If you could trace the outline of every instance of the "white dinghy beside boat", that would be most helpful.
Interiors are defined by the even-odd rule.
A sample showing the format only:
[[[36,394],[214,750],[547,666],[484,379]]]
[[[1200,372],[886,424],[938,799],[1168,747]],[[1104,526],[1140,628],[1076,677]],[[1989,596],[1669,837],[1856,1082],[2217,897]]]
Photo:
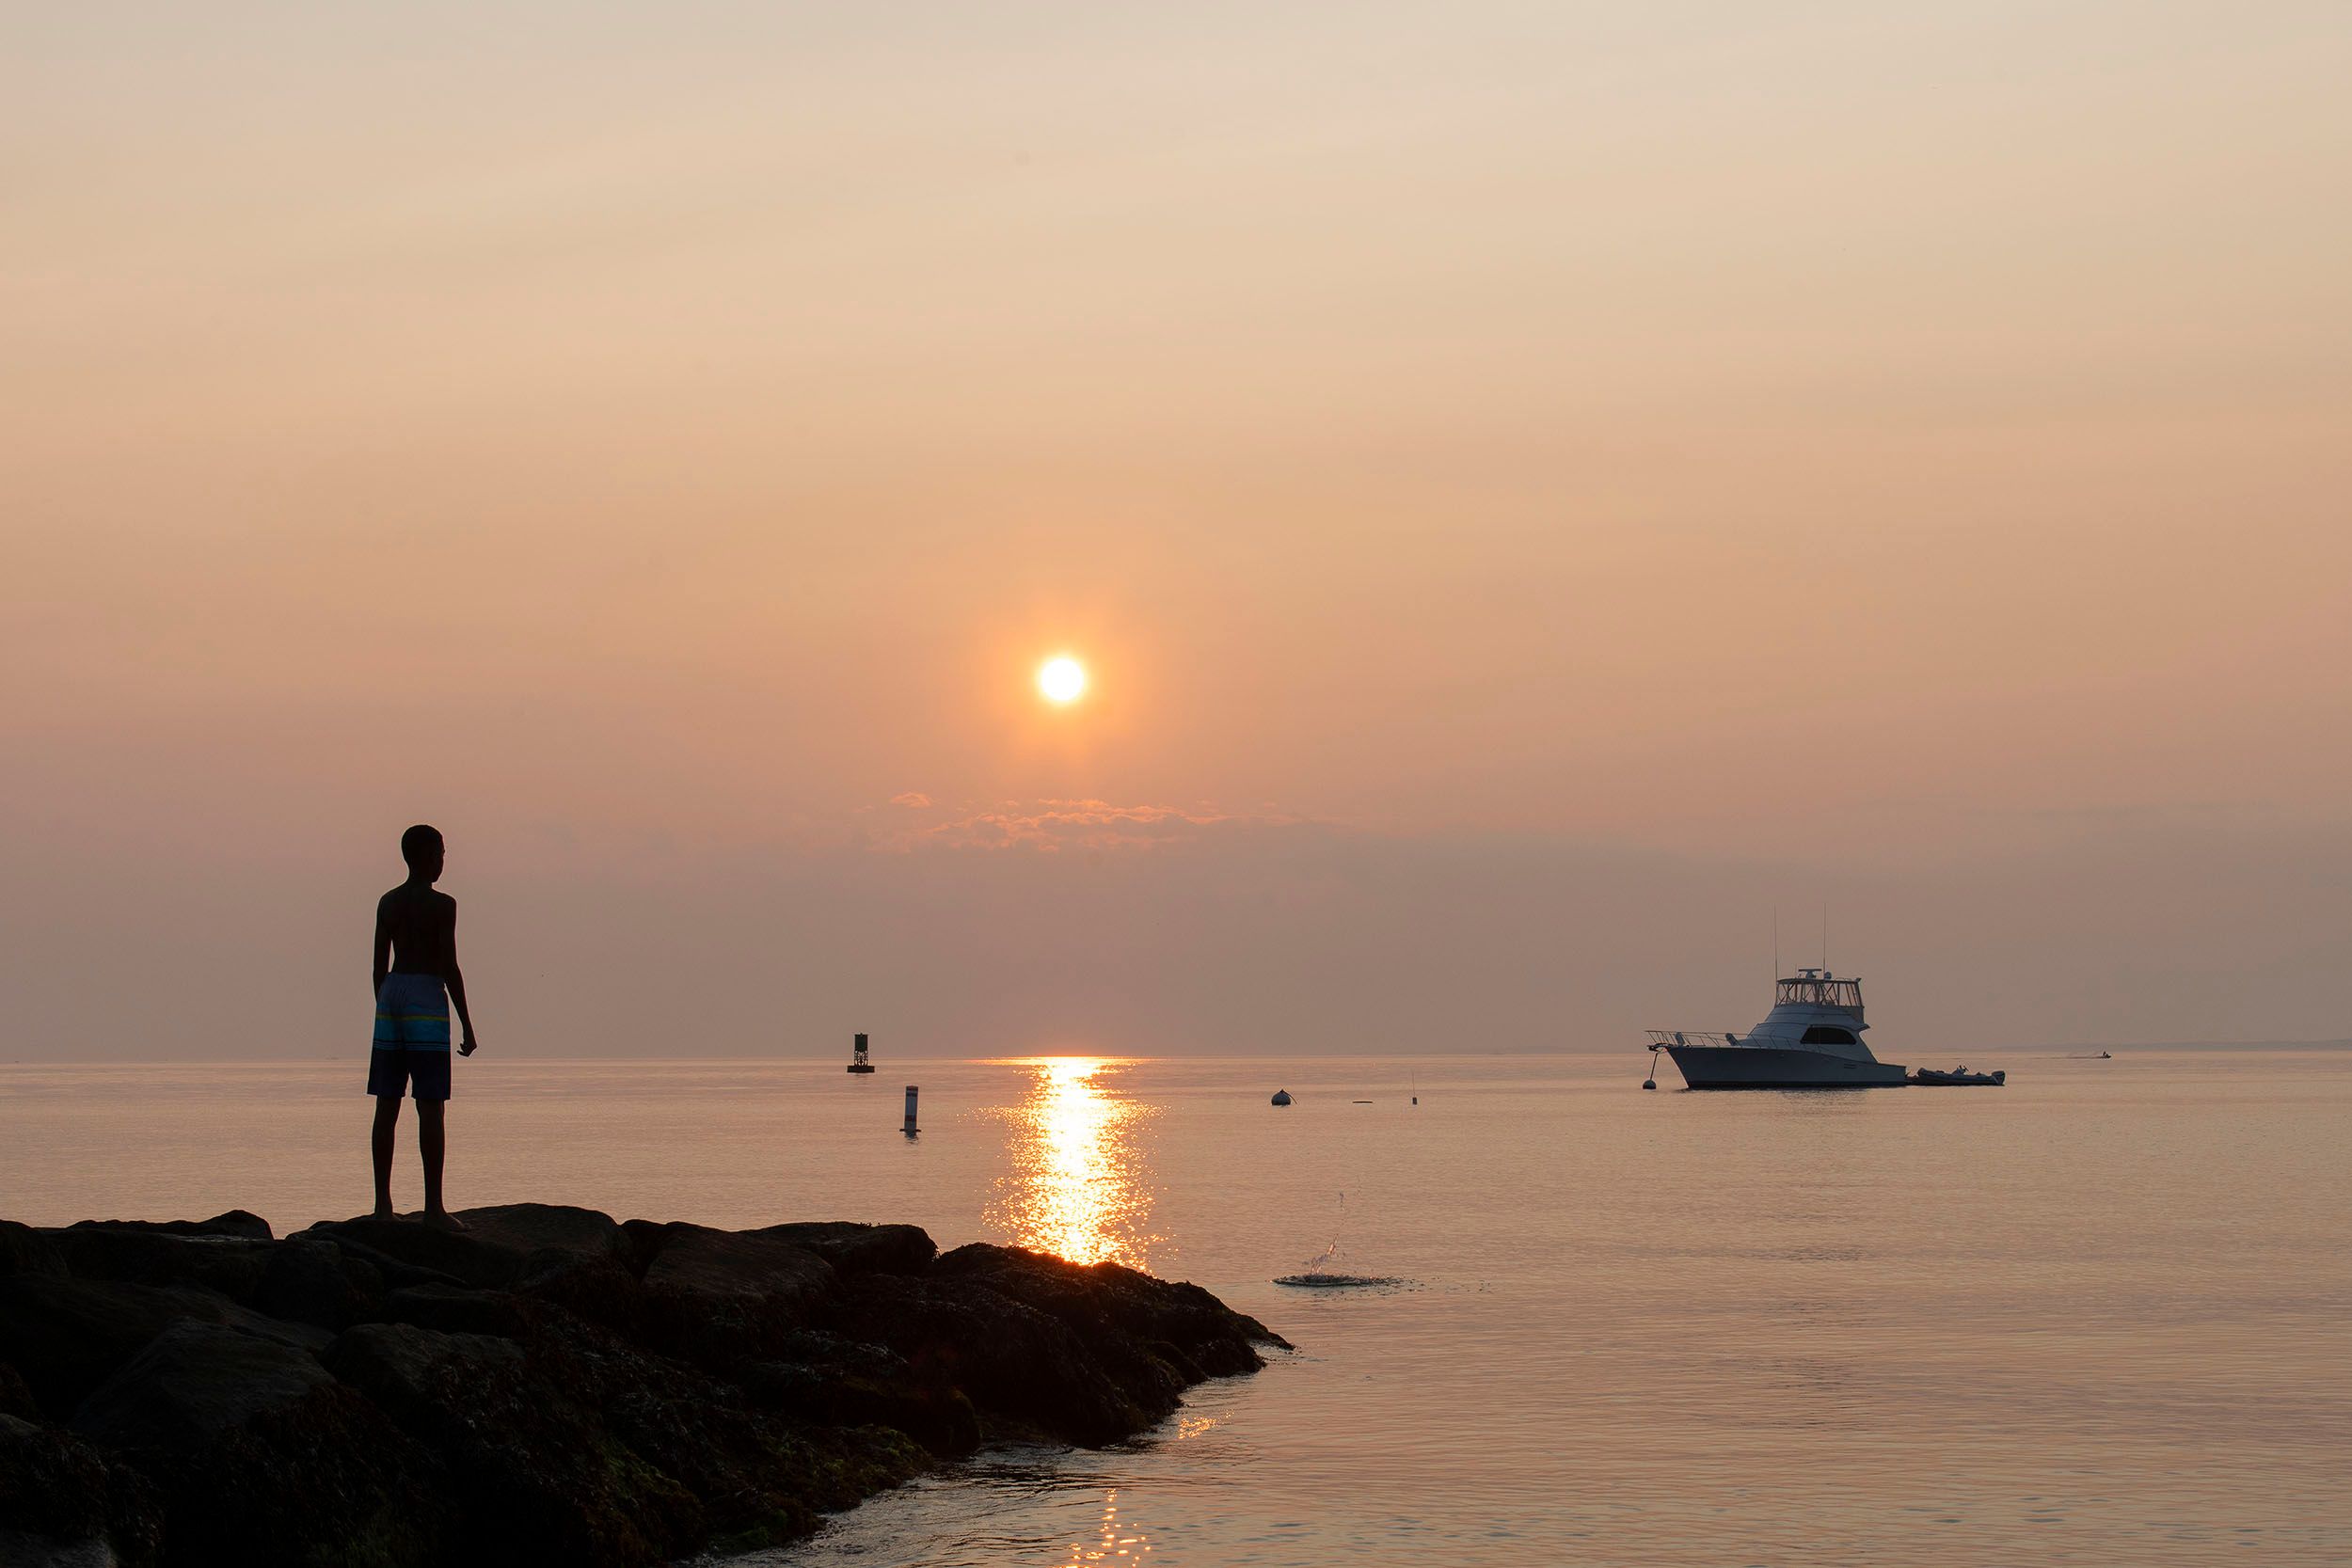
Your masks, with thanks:
[[[1919,1069],[1911,1075],[1911,1083],[1921,1085],[2000,1086],[2005,1084],[2005,1070],[1998,1069],[1989,1072],[1971,1072],[1963,1066],[1949,1070]]]

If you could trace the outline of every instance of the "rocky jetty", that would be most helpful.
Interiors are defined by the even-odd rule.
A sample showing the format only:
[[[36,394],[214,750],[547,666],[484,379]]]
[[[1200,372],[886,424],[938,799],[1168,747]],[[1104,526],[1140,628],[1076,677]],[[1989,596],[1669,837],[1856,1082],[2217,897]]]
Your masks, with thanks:
[[[324,1224],[284,1238],[242,1211],[199,1223],[89,1222],[51,1229],[0,1222],[0,1565],[239,1565],[656,1564],[707,1550],[750,1549],[806,1533],[821,1516],[993,1440],[1025,1438],[1099,1447],[1165,1418],[1195,1382],[1255,1370],[1279,1337],[1191,1285],[982,1243],[943,1254],[916,1227],[800,1223],[736,1232],[542,1204],[468,1210],[463,1235],[374,1218]]]

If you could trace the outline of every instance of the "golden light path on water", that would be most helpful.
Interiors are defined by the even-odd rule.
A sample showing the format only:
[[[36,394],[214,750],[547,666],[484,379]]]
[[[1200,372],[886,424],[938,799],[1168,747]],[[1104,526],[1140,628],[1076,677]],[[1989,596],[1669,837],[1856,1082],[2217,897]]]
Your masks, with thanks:
[[[1148,1228],[1153,1201],[1139,1138],[1152,1108],[1137,1103],[1112,1084],[1120,1062],[1109,1058],[1058,1056],[1022,1059],[1015,1064],[1032,1074],[1026,1095],[1010,1112],[1009,1173],[1001,1178],[987,1218],[1019,1245],[1087,1263],[1107,1260],[1146,1270],[1155,1237]]]

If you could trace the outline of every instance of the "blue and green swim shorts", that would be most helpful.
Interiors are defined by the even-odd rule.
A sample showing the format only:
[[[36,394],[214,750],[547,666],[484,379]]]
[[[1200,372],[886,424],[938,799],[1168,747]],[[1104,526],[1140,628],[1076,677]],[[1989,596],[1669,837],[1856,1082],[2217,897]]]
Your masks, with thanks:
[[[395,972],[387,975],[377,995],[373,1050],[367,1090],[370,1095],[397,1097],[409,1090],[418,1101],[446,1101],[452,1096],[450,1008],[443,981],[437,975]]]

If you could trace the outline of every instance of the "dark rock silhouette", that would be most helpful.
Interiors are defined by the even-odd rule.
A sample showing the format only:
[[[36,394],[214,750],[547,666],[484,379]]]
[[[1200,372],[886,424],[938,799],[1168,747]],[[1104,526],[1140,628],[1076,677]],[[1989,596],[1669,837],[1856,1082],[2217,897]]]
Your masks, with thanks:
[[[155,1561],[160,1554],[161,1505],[144,1478],[66,1432],[13,1415],[0,1414],[0,1561],[65,1564]]]
[[[19,1275],[40,1275],[63,1277],[67,1272],[63,1258],[44,1234],[17,1222],[0,1221],[0,1280]]]
[[[278,1339],[302,1348],[322,1347],[331,1336],[308,1325],[267,1318],[216,1292],[184,1287],[165,1288],[104,1280],[22,1275],[0,1282],[0,1352],[30,1388],[39,1409],[62,1420],[109,1375],[173,1323],[183,1319],[241,1328],[260,1338]]]
[[[186,1237],[209,1237],[271,1241],[275,1232],[266,1220],[246,1211],[234,1210],[203,1221],[165,1221],[121,1220],[80,1221],[66,1228],[70,1231],[99,1229],[113,1231],[139,1231]]]
[[[739,1232],[612,1218],[576,1207],[513,1205],[468,1212],[463,1234],[371,1218],[322,1225],[282,1240],[242,1211],[203,1222],[92,1224],[41,1230],[0,1221],[0,1560],[149,1564],[660,1563],[704,1549],[743,1550],[806,1532],[821,1516],[992,1439],[1015,1437],[1098,1445],[1130,1436],[1170,1414],[1190,1384],[1259,1368],[1258,1346],[1283,1341],[1203,1291],[1107,1264],[1083,1266],[1016,1249],[975,1244],[945,1255],[915,1227],[801,1223]]]
[[[426,1284],[402,1287],[385,1293],[381,1308],[384,1320],[450,1333],[478,1334],[517,1339],[528,1332],[531,1320],[519,1299],[502,1292],[485,1292],[453,1285]]]
[[[839,1291],[839,1275],[821,1258],[785,1240],[754,1232],[735,1233],[681,1224],[654,1227],[632,1221],[628,1232],[640,1248],[647,1336],[661,1350],[714,1370],[772,1355],[792,1331],[808,1322],[819,1303]]]
[[[875,1273],[920,1275],[930,1268],[938,1252],[930,1237],[919,1227],[907,1225],[867,1225],[840,1222],[782,1224],[764,1227],[754,1234],[780,1239],[808,1250],[828,1262],[843,1276]]]
[[[313,1354],[282,1341],[268,1339],[222,1324],[183,1319],[171,1323],[78,1405],[70,1423],[79,1435],[114,1448],[189,1447],[250,1424],[257,1417],[292,1407],[334,1381]]]

